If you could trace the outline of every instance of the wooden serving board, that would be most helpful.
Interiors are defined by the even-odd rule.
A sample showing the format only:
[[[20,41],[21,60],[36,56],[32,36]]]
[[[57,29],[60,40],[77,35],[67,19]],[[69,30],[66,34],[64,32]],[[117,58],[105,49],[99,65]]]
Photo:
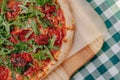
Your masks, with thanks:
[[[97,52],[101,49],[103,42],[103,37],[101,36],[99,37],[94,41],[81,50],[77,53],[71,57],[69,58],[58,67],[51,73],[49,75],[46,79],[45,77],[45,80],[69,80],[72,75],[73,74],[75,74],[73,73],[87,62],[94,56],[95,56]]]

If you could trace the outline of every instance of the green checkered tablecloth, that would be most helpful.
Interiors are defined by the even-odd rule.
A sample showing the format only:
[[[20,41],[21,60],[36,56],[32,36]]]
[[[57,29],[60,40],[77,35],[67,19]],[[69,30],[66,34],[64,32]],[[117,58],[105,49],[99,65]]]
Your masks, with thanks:
[[[120,0],[87,0],[98,14],[100,15],[106,25],[106,26],[108,30],[109,34],[105,39],[105,40],[104,44],[102,48],[96,56],[85,65],[76,72],[71,79],[72,80],[120,80]]]

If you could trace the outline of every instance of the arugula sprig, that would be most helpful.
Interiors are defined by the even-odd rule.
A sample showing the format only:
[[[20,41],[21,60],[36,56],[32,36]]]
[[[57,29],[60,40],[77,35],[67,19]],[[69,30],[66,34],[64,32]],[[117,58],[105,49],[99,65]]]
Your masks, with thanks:
[[[8,0],[3,0],[1,7],[1,16],[4,16],[5,12],[6,14],[7,6],[6,8]]]
[[[42,6],[50,2],[52,0],[35,0],[37,4]]]
[[[38,35],[39,34],[39,30],[37,25],[35,21],[33,20],[31,20],[31,26],[35,34]]]
[[[49,41],[48,47],[51,51],[52,49],[55,50],[59,50],[59,47],[55,46],[54,46],[56,38],[56,36],[54,34],[53,37],[50,39],[49,39],[48,43]]]
[[[51,53],[50,54],[50,50],[46,47],[48,46],[44,46],[45,49],[41,51],[41,50],[38,52],[34,54],[32,54],[33,57],[39,60],[46,60],[47,58],[54,59]]]

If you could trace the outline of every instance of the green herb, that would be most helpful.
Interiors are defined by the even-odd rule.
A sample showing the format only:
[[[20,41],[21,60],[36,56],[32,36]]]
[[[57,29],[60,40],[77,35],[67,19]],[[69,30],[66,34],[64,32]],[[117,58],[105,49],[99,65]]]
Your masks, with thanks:
[[[35,34],[38,35],[39,33],[38,27],[35,21],[33,20],[31,20],[31,27],[32,27]]]
[[[16,76],[14,72],[12,72],[12,80],[16,80]]]
[[[49,41],[48,47],[51,51],[51,49],[58,50],[59,50],[59,47],[55,46],[54,46],[56,38],[56,36],[54,34],[51,40],[50,38]]]
[[[29,80],[30,79],[26,76],[25,75],[25,80]]]
[[[18,44],[14,45],[14,49],[11,51],[15,53],[24,52],[24,51],[27,52],[31,52],[32,50],[32,48],[28,46],[28,44],[24,42],[19,42]]]
[[[42,5],[42,6],[50,2],[52,0],[35,0],[37,4]]]
[[[19,7],[21,7],[24,11],[28,11],[28,8],[27,7],[23,5],[19,5]]]
[[[41,12],[38,10],[35,9],[33,10],[37,17],[38,16],[39,16],[43,18],[44,16],[45,18],[45,14]]]
[[[3,17],[1,16],[0,16],[0,23],[1,25],[3,21]]]
[[[1,8],[1,16],[4,16],[5,12],[6,14],[7,6],[6,8],[8,0],[3,0]]]
[[[61,28],[62,25],[61,21],[60,23],[59,21],[58,26],[60,26]]]
[[[4,42],[1,38],[0,40],[0,44],[1,46]]]
[[[49,50],[45,45],[44,47],[45,49],[41,51],[39,51],[39,52],[32,55],[33,57],[39,60],[44,60],[48,58],[53,59],[54,59]]]
[[[24,67],[19,67],[15,68],[15,71],[19,73],[20,74],[22,74],[24,70]]]
[[[4,25],[8,34],[10,34],[10,25],[7,21],[3,21],[3,25]]]

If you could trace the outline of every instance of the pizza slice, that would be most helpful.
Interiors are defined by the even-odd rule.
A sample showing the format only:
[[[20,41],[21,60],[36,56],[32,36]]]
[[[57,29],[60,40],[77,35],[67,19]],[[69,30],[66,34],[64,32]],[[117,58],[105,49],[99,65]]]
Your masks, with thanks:
[[[63,61],[71,46],[73,38],[74,32],[74,22],[68,5],[66,0],[0,0],[0,80],[40,80],[44,78]]]

